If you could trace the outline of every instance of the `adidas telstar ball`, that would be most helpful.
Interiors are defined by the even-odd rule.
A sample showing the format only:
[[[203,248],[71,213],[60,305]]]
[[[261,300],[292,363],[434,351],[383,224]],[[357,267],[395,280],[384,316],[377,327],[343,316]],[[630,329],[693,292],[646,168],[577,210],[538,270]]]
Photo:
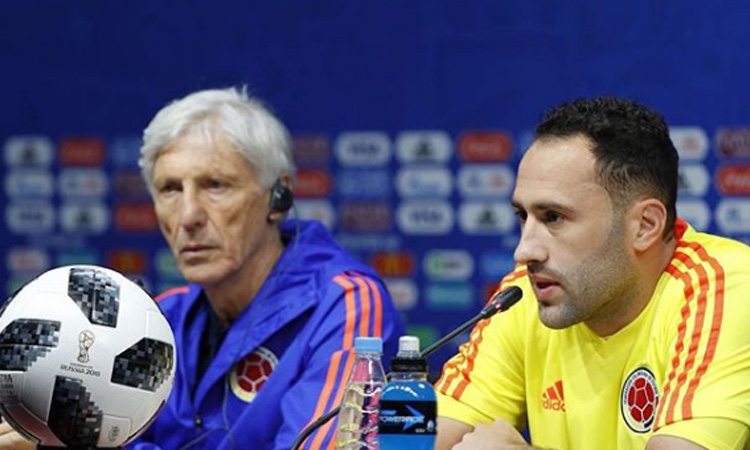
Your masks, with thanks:
[[[120,447],[135,437],[150,423],[165,402],[173,383],[175,367],[174,338],[171,329],[156,303],[142,288],[116,271],[97,266],[81,265],[54,268],[32,280],[5,302],[0,313],[0,412],[16,430],[39,445],[59,447],[98,448]]]

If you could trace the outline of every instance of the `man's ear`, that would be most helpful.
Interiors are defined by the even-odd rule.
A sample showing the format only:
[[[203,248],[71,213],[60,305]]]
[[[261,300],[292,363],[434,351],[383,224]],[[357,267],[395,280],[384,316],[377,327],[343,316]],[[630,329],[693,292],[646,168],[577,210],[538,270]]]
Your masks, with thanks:
[[[636,202],[631,209],[633,226],[632,243],[634,250],[641,252],[646,251],[654,245],[662,241],[667,224],[667,212],[666,208],[662,202],[654,198],[648,198]]]

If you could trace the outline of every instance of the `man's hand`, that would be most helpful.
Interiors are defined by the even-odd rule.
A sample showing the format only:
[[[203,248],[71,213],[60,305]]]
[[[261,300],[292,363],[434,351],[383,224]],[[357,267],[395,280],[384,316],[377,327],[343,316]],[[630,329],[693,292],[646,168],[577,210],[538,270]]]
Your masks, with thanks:
[[[499,419],[490,424],[478,424],[473,431],[466,433],[460,443],[453,447],[453,450],[511,450],[532,449],[517,430],[505,420]]]
[[[10,427],[7,422],[0,423],[0,450],[34,450],[35,446],[32,442],[26,439],[21,435]]]

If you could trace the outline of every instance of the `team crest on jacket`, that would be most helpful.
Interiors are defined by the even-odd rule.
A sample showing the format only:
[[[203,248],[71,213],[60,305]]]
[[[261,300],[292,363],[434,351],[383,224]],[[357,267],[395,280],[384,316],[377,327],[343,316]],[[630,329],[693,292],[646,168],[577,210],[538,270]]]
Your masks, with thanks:
[[[641,367],[631,372],[624,382],[621,395],[621,412],[624,420],[630,429],[637,433],[646,433],[651,431],[655,419],[659,396],[658,388],[655,377],[649,369]]]
[[[233,393],[240,399],[248,403],[252,402],[257,394],[269,377],[278,363],[278,359],[275,354],[265,347],[258,347],[255,351],[236,364],[230,374],[230,385]]]

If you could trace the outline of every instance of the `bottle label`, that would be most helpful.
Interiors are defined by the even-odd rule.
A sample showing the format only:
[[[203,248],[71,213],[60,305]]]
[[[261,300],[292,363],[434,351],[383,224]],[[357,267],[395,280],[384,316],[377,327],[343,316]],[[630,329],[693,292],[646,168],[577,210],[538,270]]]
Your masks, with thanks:
[[[435,401],[403,401],[381,400],[380,404],[379,423],[379,434],[436,434],[437,405]]]

